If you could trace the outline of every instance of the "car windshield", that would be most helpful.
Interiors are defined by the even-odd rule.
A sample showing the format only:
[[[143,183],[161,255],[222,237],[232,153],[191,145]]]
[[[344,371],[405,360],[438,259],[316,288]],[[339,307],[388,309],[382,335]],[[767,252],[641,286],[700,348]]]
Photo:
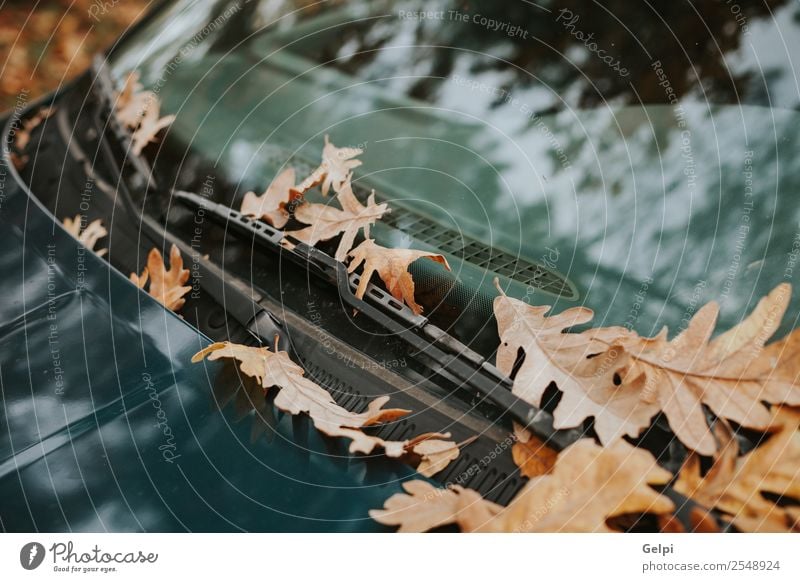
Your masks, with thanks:
[[[135,69],[176,118],[163,149],[172,154],[154,160],[157,169],[169,173],[175,187],[198,188],[198,159],[231,185],[235,196],[262,190],[285,164],[307,169],[318,158],[326,133],[336,145],[362,147],[364,165],[356,184],[374,189],[396,209],[388,226],[377,229],[377,237],[390,244],[448,252],[466,265],[455,270],[468,291],[465,304],[481,293],[492,295],[491,282],[497,273],[510,279],[514,295],[561,308],[580,303],[595,309],[598,324],[620,324],[648,334],[665,323],[680,329],[702,303],[718,297],[728,326],[777,283],[792,276],[800,223],[798,141],[800,89],[791,55],[800,54],[800,6],[795,2],[595,2],[358,1],[252,0],[248,2],[173,2],[124,41],[111,56],[117,78]],[[531,265],[547,270],[545,283]]]

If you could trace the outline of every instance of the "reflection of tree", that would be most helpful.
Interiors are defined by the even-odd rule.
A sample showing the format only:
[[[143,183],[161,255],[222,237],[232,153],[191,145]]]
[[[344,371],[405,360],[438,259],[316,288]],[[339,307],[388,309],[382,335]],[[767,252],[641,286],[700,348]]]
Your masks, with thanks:
[[[787,0],[766,0],[755,3],[742,2],[739,16],[725,1],[640,3],[627,0],[607,0],[601,3],[582,0],[541,1],[552,11],[548,13],[523,2],[486,2],[451,0],[442,4],[395,3],[390,12],[408,9],[444,10],[445,20],[414,21],[414,44],[456,46],[459,50],[417,48],[409,61],[392,65],[417,75],[443,77],[453,74],[456,59],[463,59],[464,49],[492,56],[471,55],[470,73],[501,72],[506,76],[505,89],[518,90],[537,82],[530,73],[563,97],[569,89],[577,95],[577,106],[589,108],[612,98],[624,102],[667,103],[667,98],[651,66],[654,60],[660,60],[671,85],[679,98],[690,93],[702,93],[711,102],[737,102],[742,97],[751,73],[731,74],[722,56],[744,44],[742,23],[768,15]],[[378,49],[408,42],[407,27],[411,21],[398,20],[390,22],[372,21],[338,31],[336,40],[314,48],[314,58],[324,62],[337,58],[343,44],[356,51],[368,51],[340,61],[337,66],[352,74],[360,74],[380,56]],[[630,74],[622,77],[599,58],[588,51],[556,18],[563,8],[580,17],[572,30],[590,34],[599,47],[619,59]],[[526,38],[513,38],[471,22],[458,22],[446,16],[449,10],[475,14],[521,27],[529,32]],[[437,79],[419,78],[410,90],[412,96],[424,99],[435,98]],[[501,56],[522,70],[512,68],[494,56]]]

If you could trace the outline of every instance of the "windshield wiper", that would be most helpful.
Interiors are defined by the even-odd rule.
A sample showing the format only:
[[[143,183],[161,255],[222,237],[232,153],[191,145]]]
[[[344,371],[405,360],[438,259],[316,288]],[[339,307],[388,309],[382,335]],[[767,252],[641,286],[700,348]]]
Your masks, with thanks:
[[[468,393],[477,395],[511,417],[515,421],[529,428],[552,447],[560,450],[584,436],[580,430],[559,430],[554,428],[552,416],[520,399],[511,392],[513,382],[482,356],[422,316],[414,313],[410,309],[381,288],[369,283],[363,300],[354,295],[360,281],[360,274],[348,274],[345,265],[320,250],[299,241],[290,248],[283,245],[284,233],[264,222],[252,219],[229,207],[209,200],[197,194],[183,191],[173,191],[172,196],[180,202],[207,215],[226,227],[229,232],[256,242],[262,248],[276,253],[335,286],[343,303],[379,325],[388,332],[402,339],[433,365],[432,370],[454,380]]]

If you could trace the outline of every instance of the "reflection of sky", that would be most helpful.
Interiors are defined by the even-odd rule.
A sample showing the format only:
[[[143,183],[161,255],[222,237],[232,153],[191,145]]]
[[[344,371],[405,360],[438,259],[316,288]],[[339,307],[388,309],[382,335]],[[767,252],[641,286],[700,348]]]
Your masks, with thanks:
[[[358,72],[359,79],[399,76],[360,84],[342,70],[313,70],[317,64],[303,56],[305,44],[275,54],[255,69],[253,57],[273,50],[268,35],[254,40],[247,53],[229,55],[220,63],[214,54],[185,63],[175,73],[163,93],[168,110],[180,113],[172,133],[192,142],[209,160],[221,159],[230,178],[244,189],[263,189],[274,174],[274,146],[303,150],[313,160],[325,132],[338,144],[368,143],[362,170],[390,198],[405,200],[427,213],[438,206],[467,233],[536,261],[548,246],[560,249],[559,268],[577,281],[590,305],[617,320],[644,277],[659,280],[661,298],[676,304],[679,312],[699,280],[708,278],[710,293],[728,277],[752,276],[752,265],[762,260],[774,271],[761,274],[759,293],[781,279],[781,250],[769,240],[791,243],[798,211],[774,196],[796,188],[795,116],[790,112],[732,105],[710,109],[693,93],[682,100],[688,130],[686,148],[672,106],[622,106],[623,98],[589,111],[573,108],[588,79],[579,77],[562,87],[514,83],[513,102],[504,101],[496,89],[512,85],[515,76],[509,69],[475,68],[476,63],[511,55],[511,44],[499,35],[491,46],[491,56],[455,50],[450,78],[435,85],[428,104],[405,96],[419,77],[435,74],[424,55],[437,48],[408,46],[433,39],[437,24],[393,17],[377,21],[358,39],[338,44],[335,53],[345,63],[353,53],[379,41],[380,50]],[[779,105],[796,104],[798,94],[787,49],[800,45],[800,30],[793,22],[795,5],[777,9],[774,18],[749,19],[751,33],[728,59],[733,73],[754,73],[748,92],[757,103],[762,66],[771,95]],[[756,199],[741,258],[733,249],[743,218],[743,162],[745,149],[753,148]],[[736,311],[750,298],[751,290],[735,288],[726,300]],[[260,18],[269,23],[286,4],[262,3]],[[776,175],[775,133],[780,135],[780,176]],[[186,99],[185,90],[206,74],[208,79]],[[534,118],[533,114],[554,106],[559,113]],[[449,22],[443,36],[452,35],[457,25]],[[694,187],[689,187],[686,171],[694,171]],[[282,21],[281,34],[291,35],[291,27]],[[469,88],[464,81],[482,84],[482,88]],[[563,66],[550,61],[544,67]]]
[[[751,71],[757,74],[748,90],[754,93],[763,93],[765,82],[768,88],[770,101],[773,107],[790,108],[797,107],[800,102],[800,86],[797,77],[786,64],[795,61],[794,66],[798,66],[800,42],[800,28],[797,24],[800,9],[795,1],[776,10],[771,17],[749,20],[751,35],[744,37],[742,46],[732,54],[726,55],[726,64],[734,75]]]

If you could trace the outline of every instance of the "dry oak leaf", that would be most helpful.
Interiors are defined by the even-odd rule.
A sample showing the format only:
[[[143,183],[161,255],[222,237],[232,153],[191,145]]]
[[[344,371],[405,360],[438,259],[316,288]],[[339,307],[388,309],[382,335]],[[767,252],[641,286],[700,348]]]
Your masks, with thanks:
[[[606,523],[616,516],[648,514],[663,515],[675,509],[673,503],[647,486],[667,483],[672,476],[669,472],[657,466],[653,457],[647,452],[620,441],[604,448],[587,439],[582,439],[566,449],[559,455],[551,473],[531,479],[506,508],[482,499],[475,491],[456,486],[449,489],[437,489],[426,483],[414,480],[403,485],[408,494],[396,494],[387,500],[382,510],[371,510],[370,515],[382,524],[400,526],[399,532],[426,531],[446,524],[457,524],[464,532],[604,532],[613,531]]]
[[[139,155],[148,144],[157,141],[157,134],[163,129],[169,126],[175,119],[175,115],[160,116],[159,107],[150,107],[146,111],[138,128],[133,132],[132,139],[132,150],[135,155]]]
[[[406,494],[398,493],[388,499],[381,510],[370,510],[369,515],[381,524],[392,526],[399,526],[397,531],[401,533],[416,533],[429,531],[445,525],[458,524],[463,532],[477,531],[482,525],[502,513],[504,507],[484,499],[475,491],[455,485],[445,489],[439,488],[426,481],[418,480],[411,480],[402,483]]]
[[[431,477],[442,471],[453,461],[459,457],[460,449],[475,440],[477,436],[458,444],[450,440],[450,434],[426,433],[408,441],[405,448],[409,453],[419,457],[420,461],[416,468],[417,472],[427,477]]]
[[[413,279],[408,269],[411,263],[421,258],[426,258],[441,264],[449,271],[450,267],[445,257],[441,255],[424,251],[409,249],[392,249],[376,245],[373,239],[367,239],[348,254],[352,259],[347,271],[352,274],[363,262],[364,266],[356,292],[356,297],[363,298],[366,292],[367,286],[373,273],[376,271],[393,297],[399,301],[404,301],[416,315],[422,313],[423,308],[415,302],[414,287]]]
[[[240,210],[245,215],[264,220],[276,228],[283,228],[287,222],[289,215],[284,206],[294,198],[295,172],[293,168],[287,168],[277,175],[264,193],[260,197],[251,191],[245,194]]]
[[[139,77],[137,72],[132,72],[126,77],[122,90],[117,94],[116,109],[116,117],[124,125],[133,131],[132,136],[132,152],[138,156],[149,143],[156,141],[156,137],[159,132],[170,125],[175,119],[175,115],[160,116],[160,102],[155,92],[143,90],[142,86],[138,81]]]
[[[102,224],[102,219],[97,219],[89,223],[82,229],[82,216],[79,214],[72,218],[67,217],[63,219],[63,225],[66,231],[81,243],[87,248],[94,251],[97,255],[102,257],[107,253],[107,249],[95,250],[95,247],[98,241],[108,235],[108,232]]]
[[[184,286],[190,275],[190,271],[183,268],[183,259],[177,246],[173,244],[170,251],[170,269],[166,268],[162,254],[155,248],[151,249],[148,255],[146,266],[141,275],[131,274],[129,279],[143,290],[149,279],[149,286],[148,293],[163,305],[174,311],[178,311],[185,303],[184,296],[191,290],[191,286]]]
[[[498,365],[505,373],[510,371],[519,347],[527,356],[515,380],[514,393],[537,405],[548,383],[553,380],[564,394],[554,416],[558,428],[575,427],[589,416],[595,416],[595,427],[602,442],[608,442],[623,434],[637,436],[656,412],[663,411],[673,431],[684,444],[700,454],[712,455],[718,447],[707,424],[702,406],[706,405],[716,414],[750,428],[766,428],[771,417],[763,403],[800,405],[800,332],[796,331],[765,347],[765,343],[776,331],[788,305],[792,286],[783,283],[761,300],[750,316],[729,331],[711,341],[719,310],[715,302],[709,303],[697,312],[683,332],[670,341],[666,329],[654,338],[643,338],[634,332],[622,327],[596,328],[579,334],[559,333],[563,329],[590,321],[593,312],[585,308],[574,308],[552,317],[545,317],[547,307],[532,307],[513,299],[499,296],[494,302],[502,343],[498,352]]]
[[[514,427],[514,435],[515,441],[512,447],[512,459],[520,469],[522,475],[529,478],[540,476],[551,472],[559,455],[531,432],[515,422]]]
[[[10,151],[8,155],[15,169],[19,172],[21,172],[27,164],[29,160],[29,155],[20,155],[14,151]]]
[[[151,92],[143,90],[143,86],[139,82],[139,73],[135,71],[129,74],[124,80],[122,89],[117,93],[117,97],[115,105],[116,117],[122,124],[131,129],[135,129],[140,123],[145,111],[156,96]]]
[[[306,413],[320,432],[332,437],[343,437],[351,439],[349,452],[369,454],[377,447],[384,449],[386,456],[396,458],[406,455],[410,447],[430,439],[446,438],[450,435],[426,434],[409,441],[387,441],[365,433],[359,429],[394,420],[407,414],[408,410],[382,408],[389,398],[383,397],[374,399],[363,413],[352,413],[338,405],[327,391],[304,376],[304,369],[292,361],[285,351],[272,352],[266,348],[245,346],[228,342],[211,344],[193,356],[192,362],[196,363],[204,359],[215,360],[222,358],[231,358],[237,360],[243,373],[256,379],[266,391],[276,385],[280,390],[274,401],[276,407],[293,415]]]
[[[617,369],[628,360],[623,349],[614,349],[583,334],[563,333],[566,329],[589,322],[594,315],[590,309],[583,307],[570,308],[556,315],[547,316],[550,306],[533,306],[505,295],[501,293],[494,301],[494,311],[501,341],[496,358],[497,366],[504,374],[511,374],[520,350],[524,352],[525,358],[514,379],[512,392],[524,400],[539,407],[546,388],[554,381],[563,394],[554,414],[554,426],[558,429],[579,426],[588,416],[594,416],[596,431],[602,443],[607,444],[625,434],[635,436],[650,424],[651,418],[659,411],[656,403],[643,402],[639,389],[625,385],[615,386],[614,376]],[[589,358],[599,353],[603,355]]]
[[[29,143],[31,132],[45,120],[52,116],[55,112],[56,108],[51,106],[40,109],[32,116],[22,122],[22,126],[19,131],[17,131],[14,145],[20,151],[24,150]]]
[[[703,475],[701,471],[701,460],[697,454],[690,455],[680,473],[674,489],[708,508],[715,508],[741,530],[749,532],[800,532],[797,516],[800,507],[800,410],[787,407],[774,407],[769,428],[775,432],[767,440],[745,455],[739,458],[737,442],[728,427],[721,425],[716,432],[723,446],[710,469]],[[775,504],[762,494],[766,494],[788,501],[793,501],[794,505]]]
[[[287,233],[293,237],[312,246],[318,242],[331,239],[341,233],[342,236],[335,255],[336,260],[343,261],[353,246],[358,231],[363,228],[365,238],[369,238],[370,225],[382,217],[388,210],[388,205],[384,203],[380,204],[375,203],[374,190],[370,195],[365,206],[358,201],[353,192],[349,177],[336,197],[342,209],[326,204],[306,203],[298,207],[294,213],[296,219],[301,222],[312,226],[300,230]]]
[[[295,188],[296,192],[301,195],[318,184],[322,184],[321,189],[322,194],[326,197],[331,187],[338,193],[349,179],[349,176],[353,169],[361,165],[362,161],[353,158],[362,154],[364,150],[357,148],[338,148],[329,141],[329,137],[325,134],[324,139],[325,143],[322,154],[321,164],[300,184]]]

